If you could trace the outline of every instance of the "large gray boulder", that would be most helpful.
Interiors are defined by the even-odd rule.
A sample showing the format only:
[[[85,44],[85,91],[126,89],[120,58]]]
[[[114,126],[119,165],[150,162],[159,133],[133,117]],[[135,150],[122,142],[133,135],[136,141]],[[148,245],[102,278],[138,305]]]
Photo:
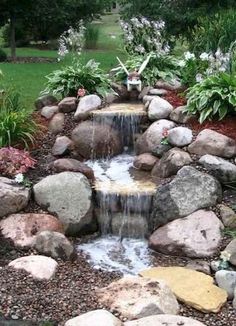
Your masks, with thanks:
[[[101,107],[102,102],[99,96],[95,95],[88,95],[83,97],[82,97],[79,102],[77,109],[74,116],[75,120],[84,120],[88,118],[89,116],[90,111],[95,110]]]
[[[48,127],[50,132],[51,132],[56,135],[57,134],[61,133],[63,131],[65,122],[65,117],[63,113],[59,112],[54,115],[50,121]]]
[[[63,172],[58,174],[49,176],[43,179],[33,187],[34,195],[36,202],[41,206],[45,208],[52,213],[56,213],[61,222],[64,224],[67,233],[72,235],[89,230],[93,227],[93,217],[91,213],[92,204],[91,200],[92,194],[92,190],[88,180],[83,174],[71,172]]]
[[[52,148],[52,154],[55,156],[59,156],[67,154],[70,149],[71,149],[73,144],[71,140],[66,136],[60,136],[58,137],[57,137],[54,144]]]
[[[167,136],[168,141],[172,146],[183,147],[190,144],[192,142],[193,136],[192,132],[189,128],[183,127],[178,127],[171,129],[168,133],[168,138]]]
[[[169,183],[158,187],[154,197],[152,215],[152,220],[154,228],[165,224],[175,219],[186,216],[202,208],[207,208],[215,205],[219,199],[220,201],[222,196],[222,191],[220,183],[212,176],[201,172],[190,166],[186,166],[179,170],[176,177]]]
[[[185,112],[186,106],[182,106],[175,108],[170,114],[170,120],[175,121],[173,122],[181,123],[183,124],[188,122],[192,117],[193,116],[189,115]]]
[[[169,102],[162,98],[158,96],[156,96],[156,97],[152,99],[148,108],[148,116],[150,120],[154,121],[156,120],[168,118],[173,109],[173,107]]]
[[[233,299],[234,297],[234,292],[236,288],[236,273],[235,271],[221,270],[219,271],[217,271],[215,275],[216,282],[219,287],[225,290],[228,294],[228,299]]]
[[[205,129],[199,133],[195,141],[188,146],[188,149],[190,153],[196,154],[202,156],[206,154],[209,154],[227,158],[230,158],[236,155],[236,142],[232,139],[224,135],[212,130],[208,129]]]
[[[30,197],[30,193],[29,189],[16,183],[15,181],[4,177],[0,177],[0,218],[5,216],[9,214],[18,212],[27,206]]]
[[[152,249],[165,254],[177,256],[185,256],[193,258],[201,258],[210,257],[217,253],[222,238],[221,233],[223,225],[214,213],[210,211],[199,210],[184,218],[177,219],[157,229],[151,236],[149,240],[149,245]]]

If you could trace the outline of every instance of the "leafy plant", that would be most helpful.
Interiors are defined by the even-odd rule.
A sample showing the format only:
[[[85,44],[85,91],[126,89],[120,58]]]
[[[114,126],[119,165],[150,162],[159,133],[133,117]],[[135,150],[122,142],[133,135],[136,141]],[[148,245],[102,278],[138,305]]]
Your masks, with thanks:
[[[106,74],[99,68],[99,64],[93,60],[89,60],[84,66],[80,61],[76,61],[71,65],[62,67],[61,69],[53,72],[46,77],[48,80],[46,85],[46,89],[41,94],[45,94],[52,93],[53,95],[72,96],[76,96],[79,88],[84,88],[88,94],[96,93],[104,97],[108,92],[112,91],[110,84],[110,80],[107,74]]]
[[[7,55],[4,50],[0,48],[0,62],[3,62],[7,60]]]
[[[223,231],[225,235],[227,235],[233,238],[236,238],[236,230],[235,229],[225,228],[227,229],[223,229],[225,230]]]

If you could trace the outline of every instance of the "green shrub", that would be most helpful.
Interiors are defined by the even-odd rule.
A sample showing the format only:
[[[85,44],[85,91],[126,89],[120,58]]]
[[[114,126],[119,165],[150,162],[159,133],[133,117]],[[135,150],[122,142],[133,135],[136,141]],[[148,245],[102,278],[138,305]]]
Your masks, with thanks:
[[[3,62],[7,60],[7,55],[4,50],[0,48],[0,62]]]
[[[96,49],[97,45],[97,43],[99,35],[99,30],[97,26],[91,24],[86,26],[85,37],[85,48],[88,49]]]
[[[48,80],[46,85],[46,89],[41,94],[45,94],[52,93],[53,95],[70,96],[76,96],[79,88],[84,88],[88,94],[96,93],[104,97],[108,92],[112,91],[110,85],[110,81],[107,74],[106,74],[99,68],[99,64],[93,60],[89,60],[84,66],[80,61],[75,61],[72,65],[63,67],[59,70],[54,71],[46,77]]]

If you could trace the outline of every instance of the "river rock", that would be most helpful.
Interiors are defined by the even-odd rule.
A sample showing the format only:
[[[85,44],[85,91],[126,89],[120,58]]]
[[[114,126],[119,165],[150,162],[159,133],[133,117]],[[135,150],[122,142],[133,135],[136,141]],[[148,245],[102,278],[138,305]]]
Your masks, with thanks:
[[[172,79],[172,80],[167,82],[167,81],[160,80],[156,83],[155,87],[158,88],[169,90],[182,90],[182,86],[179,80],[177,79]]]
[[[54,115],[50,121],[48,127],[50,131],[54,134],[58,134],[62,132],[64,128],[65,118],[64,114],[62,113],[58,113]]]
[[[173,148],[164,154],[161,159],[157,162],[152,170],[152,176],[166,178],[176,174],[183,166],[190,164],[192,160],[189,154],[186,152],[182,150],[177,148]]]
[[[233,239],[226,247],[224,251],[225,251],[230,254],[230,263],[235,266],[236,266],[236,239]]]
[[[75,120],[84,120],[88,118],[89,116],[90,111],[98,109],[101,106],[102,102],[99,96],[95,95],[88,95],[83,97],[82,97],[79,102],[77,109],[74,116]]]
[[[168,133],[168,138],[167,136],[168,141],[171,145],[179,147],[183,147],[190,144],[192,142],[193,136],[192,132],[189,128],[183,127],[178,127],[171,129]]]
[[[60,156],[65,154],[69,151],[72,146],[73,143],[72,142],[67,136],[61,136],[57,137],[52,149],[52,154],[55,156]]]
[[[60,258],[64,260],[71,260],[75,258],[76,254],[73,246],[67,238],[62,234],[57,232],[48,231],[44,231],[39,233],[38,233],[36,237],[35,236],[34,246],[37,251],[44,255],[49,256],[55,259]]]
[[[80,156],[86,159],[95,158],[102,158],[110,156],[119,155],[122,151],[122,147],[121,138],[117,132],[109,126],[90,121],[84,121],[75,128],[72,133],[72,139],[74,142],[76,153]]]
[[[158,280],[160,279],[166,282],[176,296],[178,300],[196,309],[206,313],[213,312],[217,313],[226,302],[227,300],[227,292],[224,290],[214,285],[214,279],[211,277],[202,273],[187,268],[181,267],[154,267],[146,270],[140,273],[143,277],[147,277],[153,280]]]
[[[75,97],[67,97],[65,98],[59,102],[58,107],[59,107],[59,111],[64,113],[68,113],[76,110],[77,104],[77,98]]]
[[[191,318],[184,317],[182,316],[170,315],[164,314],[166,315],[158,315],[146,317],[133,321],[129,321],[124,323],[124,326],[181,326],[179,325],[186,326],[205,326],[204,324],[198,321]]]
[[[47,214],[27,213],[29,214],[13,214],[2,220],[0,223],[1,232],[5,238],[9,238],[13,241],[16,246],[25,247],[32,247],[34,243],[37,234],[43,231],[54,231],[64,233],[64,228],[62,223],[55,217],[51,215]]]
[[[149,153],[145,153],[140,155],[136,157],[135,156],[134,162],[133,164],[135,168],[146,171],[151,171],[158,159],[153,155]]]
[[[236,142],[232,139],[224,135],[212,130],[208,129],[205,129],[199,133],[195,141],[188,146],[188,149],[190,153],[196,154],[202,156],[206,154],[209,154],[227,158],[230,158],[236,155]]]
[[[203,260],[199,260],[197,259],[195,260],[194,260],[188,263],[185,267],[196,271],[204,273],[208,275],[211,275],[211,270],[210,265],[207,261]]]
[[[16,183],[14,180],[3,177],[0,177],[0,218],[12,213],[15,213],[21,210],[27,206],[30,197],[30,193],[29,189]]]
[[[169,119],[175,122],[184,124],[188,122],[192,117],[193,116],[189,115],[185,112],[186,106],[182,106],[175,108],[170,114]]]
[[[101,309],[102,310],[97,310],[91,311],[69,320],[65,323],[65,326],[116,326],[122,326],[123,324],[119,319],[114,316],[109,312]]]
[[[223,183],[235,182],[236,180],[236,165],[222,158],[215,156],[207,154],[200,158],[199,163],[203,165],[206,169],[220,181]]]
[[[149,279],[133,276],[131,277],[123,277],[122,279],[113,282],[106,287],[96,290],[96,293],[99,303],[108,307],[118,312],[124,317],[128,318],[130,320],[158,314],[178,314],[179,307],[175,297],[168,287],[164,282],[158,280],[154,281]]]
[[[149,92],[152,88],[151,86],[147,86],[143,87],[143,88],[138,97],[138,99],[142,100],[144,97],[145,96],[147,96]]]
[[[148,93],[148,94],[153,95],[162,96],[167,94],[169,92],[165,89],[163,89],[151,88]]]
[[[173,107],[169,102],[162,98],[158,96],[156,96],[150,103],[148,110],[148,115],[149,119],[154,121],[157,120],[168,118],[170,114],[173,109]]]
[[[167,120],[163,119],[155,122],[151,124],[149,128],[144,132],[144,134],[139,137],[136,143],[136,148],[137,154],[148,153],[146,152],[152,153],[157,152],[157,148],[162,148],[164,145],[160,144],[164,137],[163,134],[165,130],[169,130],[175,127],[175,126],[174,122]],[[168,147],[167,151],[169,149],[169,145]]]
[[[56,105],[58,101],[57,100],[54,96],[50,95],[44,95],[46,96],[39,97],[35,102],[35,106],[37,110],[41,110],[43,107],[48,106]]]
[[[88,166],[84,163],[74,159],[66,158],[62,158],[56,160],[51,163],[50,162],[49,168],[53,171],[58,173],[68,171],[75,172],[79,172],[86,176],[89,180],[93,180],[95,179],[93,170]]]
[[[210,211],[199,210],[184,218],[177,219],[156,230],[151,236],[149,240],[149,248],[168,255],[181,256],[185,256],[193,258],[211,257],[213,255],[217,253],[220,243],[222,239],[221,232],[223,229],[223,225],[214,213]]]
[[[47,207],[48,212],[56,213],[58,217],[65,227],[67,233],[73,235],[91,228],[93,224],[93,218],[91,211],[92,201],[91,203],[92,191],[88,180],[82,173],[67,172],[63,172],[58,174],[48,176],[33,186],[35,200],[41,207]]]
[[[57,269],[58,264],[55,260],[49,257],[38,255],[32,255],[30,256],[26,256],[18,258],[9,263],[9,266],[17,270],[23,270],[25,271],[29,274],[35,279],[40,280],[47,280],[51,279],[54,275]]]
[[[152,95],[145,95],[143,98],[143,102],[145,105],[148,104],[147,107],[147,109],[150,103],[156,96]]]
[[[41,115],[47,119],[51,119],[53,116],[55,114],[59,112],[58,106],[47,106],[43,107],[41,111]]]
[[[228,294],[228,299],[233,299],[234,297],[234,291],[236,287],[236,273],[235,271],[219,270],[221,271],[217,271],[215,275],[216,282],[220,288],[224,289]]]
[[[232,228],[236,228],[236,213],[229,207],[225,205],[221,204],[222,205],[218,205],[218,206],[220,213],[222,221],[225,227]]]
[[[220,201],[222,196],[222,191],[220,183],[213,177],[205,173],[203,173],[190,166],[186,166],[179,170],[176,177],[169,183],[158,187],[153,202],[152,220],[154,228],[165,224],[175,219],[186,216],[202,208],[207,208],[215,205],[219,199]]]

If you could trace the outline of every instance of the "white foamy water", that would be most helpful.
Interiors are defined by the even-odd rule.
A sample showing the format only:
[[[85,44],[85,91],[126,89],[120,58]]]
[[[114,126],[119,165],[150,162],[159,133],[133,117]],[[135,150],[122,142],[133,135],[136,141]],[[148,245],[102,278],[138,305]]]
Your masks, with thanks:
[[[119,237],[113,236],[107,236],[105,237],[98,238],[92,241],[78,246],[78,249],[83,251],[84,254],[88,255],[88,260],[91,265],[96,269],[100,269],[108,271],[117,271],[122,273],[125,275],[136,275],[141,271],[151,266],[151,255],[145,240],[124,238],[121,243]]]

